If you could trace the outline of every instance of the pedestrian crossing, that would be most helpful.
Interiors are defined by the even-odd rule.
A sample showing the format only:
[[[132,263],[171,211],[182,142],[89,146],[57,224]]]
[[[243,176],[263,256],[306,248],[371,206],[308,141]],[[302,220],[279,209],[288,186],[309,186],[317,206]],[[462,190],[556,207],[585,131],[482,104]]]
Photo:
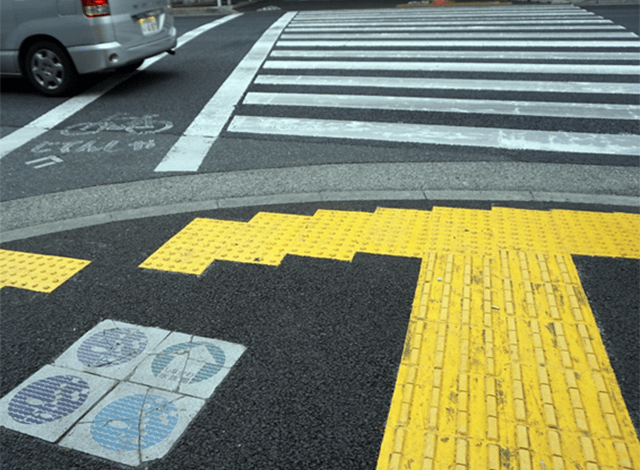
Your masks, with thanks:
[[[575,6],[529,6],[383,10],[298,13],[281,33],[226,129],[227,135],[276,136],[421,144],[618,156],[640,156],[640,81],[640,42],[637,35],[604,18]]]

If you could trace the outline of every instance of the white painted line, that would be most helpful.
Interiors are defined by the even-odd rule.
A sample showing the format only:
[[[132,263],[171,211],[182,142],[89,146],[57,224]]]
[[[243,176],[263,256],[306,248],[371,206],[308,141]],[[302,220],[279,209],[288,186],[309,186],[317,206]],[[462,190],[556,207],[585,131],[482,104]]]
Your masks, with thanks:
[[[589,17],[585,19],[576,18],[570,19],[556,19],[534,20],[529,19],[521,20],[475,20],[471,23],[469,20],[463,21],[449,21],[425,19],[420,21],[412,21],[387,19],[382,21],[370,21],[370,20],[359,22],[354,20],[350,21],[335,21],[331,22],[313,21],[302,22],[294,20],[286,30],[310,27],[324,27],[337,28],[345,26],[366,26],[371,27],[400,25],[407,26],[433,25],[448,26],[485,25],[514,25],[518,24],[531,25],[558,25],[575,24],[592,25],[596,28],[604,24],[614,24],[611,20],[598,17]]]
[[[263,85],[328,86],[393,88],[410,89],[451,89],[536,92],[563,93],[614,94],[640,94],[640,86],[636,83],[606,82],[571,82],[549,81],[497,80],[453,79],[435,79],[400,77],[339,76],[287,75],[259,75],[253,83]]]
[[[0,426],[51,442],[55,442],[65,433],[97,402],[116,385],[117,381],[93,375],[62,368],[46,365],[16,388],[0,400]]]
[[[247,94],[243,104],[258,105],[366,109],[415,111],[422,112],[466,113],[521,116],[536,116],[570,118],[634,120],[640,119],[640,105],[603,104],[599,103],[571,103],[540,101],[517,101],[434,98],[393,96],[292,93],[265,93],[253,92]]]
[[[614,25],[554,25],[478,25],[474,24],[465,24],[462,28],[455,26],[431,26],[427,25],[415,26],[379,26],[374,27],[362,26],[342,26],[328,27],[324,26],[316,27],[291,27],[287,28],[287,33],[298,33],[319,31],[326,32],[343,31],[347,32],[354,31],[374,31],[378,32],[397,31],[446,31],[459,30],[469,31],[516,30],[520,31],[525,30],[543,31],[548,30],[560,31],[575,30],[596,30],[600,32],[603,30],[614,30],[612,29],[624,30],[624,26]]]
[[[473,10],[482,11],[492,10],[499,11],[506,11],[510,10],[517,11],[536,10],[540,11],[581,10],[578,6],[570,4],[556,4],[544,5],[526,4],[520,5],[502,4],[489,7],[478,5],[463,6],[462,8],[457,8],[454,10],[475,11]],[[357,14],[364,11],[369,12],[383,12],[391,14],[403,12],[404,10],[396,8],[378,8],[365,10],[359,9],[351,9],[339,10],[338,14],[335,10],[317,11],[304,11],[300,12],[300,16],[336,15],[341,13],[358,15]],[[448,9],[445,8],[441,9],[433,9],[430,11],[436,14],[440,11]]]
[[[408,40],[378,40],[374,41],[352,40],[279,40],[275,47],[385,47],[408,48],[439,48],[437,49],[456,47],[479,48],[577,48],[631,48],[636,49],[640,48],[640,42],[634,40],[620,41],[568,41],[514,40],[510,41],[494,40],[485,40],[481,41],[467,40],[428,41]]]
[[[228,132],[237,133],[365,140],[458,146],[485,147],[518,150],[549,151],[553,152],[640,156],[640,135],[618,135],[522,130],[494,128],[481,128],[449,126],[332,120],[235,116],[228,128]]]
[[[170,172],[197,171],[202,162],[216,139],[215,137],[210,137],[191,135],[183,135],[178,140],[163,158],[154,171],[157,172]]]
[[[145,462],[161,458],[168,452],[205,403],[202,399],[172,393],[125,382],[121,384],[106,397],[79,423],[75,426],[61,442],[62,446],[131,466],[138,466]]]
[[[190,125],[161,161],[155,169],[156,172],[197,171],[211,146],[226,124],[245,91],[253,79],[280,35],[296,13],[292,12],[285,14],[271,26],[255,44]]]
[[[440,62],[400,62],[342,61],[299,61],[295,60],[285,61],[271,60],[264,63],[263,69],[296,70],[383,70],[406,71],[441,72],[487,72],[553,74],[580,74],[603,75],[635,75],[640,74],[640,66],[636,65],[556,64],[508,63]]]
[[[336,33],[286,33],[282,35],[282,40],[307,40],[314,39],[319,40],[334,39],[351,40],[349,39],[360,40],[410,39],[414,40],[425,39],[441,40],[454,39],[491,39],[495,38],[504,39],[520,39],[524,38],[546,40],[550,37],[550,32],[541,32],[505,33],[499,32],[485,33],[477,32],[473,33],[451,32],[449,33]],[[592,32],[553,32],[554,39],[575,38],[595,39],[599,38],[604,39],[622,39],[624,38],[635,39],[639,38],[635,33],[627,31],[621,32],[608,32],[594,31]],[[541,41],[540,46],[545,45]]]
[[[156,346],[169,335],[169,331],[154,328],[142,327],[110,320],[105,320],[97,325],[79,339],[53,363],[57,366],[121,380],[125,379]]]
[[[210,397],[246,348],[240,345],[218,340],[194,336],[181,333],[173,332],[137,368],[130,381],[153,387],[206,399]]]
[[[390,14],[371,14],[315,17],[307,16],[298,16],[295,21],[296,26],[303,23],[324,22],[360,22],[364,24],[368,21],[395,21],[408,20],[412,21],[421,20],[432,21],[440,19],[445,20],[459,20],[464,19],[469,21],[480,20],[515,20],[530,19],[537,20],[546,19],[553,20],[558,19],[562,20],[603,18],[594,14],[583,11],[550,12],[544,13],[532,11],[525,11],[515,14],[512,12],[505,12],[490,14],[479,12],[468,12],[464,13],[458,9],[438,14],[414,10],[407,10],[400,13]]]
[[[33,165],[33,168],[38,169],[53,165],[58,163],[62,163],[63,160],[53,155],[51,156],[25,162],[25,164],[29,165]],[[36,163],[41,163],[37,165]]]
[[[562,9],[556,10],[534,9],[503,9],[485,8],[476,9],[459,8],[455,9],[444,9],[436,11],[432,9],[424,11],[413,9],[402,10],[370,11],[356,11],[352,13],[346,12],[338,14],[319,14],[301,13],[295,20],[315,20],[319,19],[323,20],[336,19],[340,20],[351,19],[364,19],[379,18],[383,19],[396,18],[444,18],[448,17],[461,18],[504,17],[504,16],[517,17],[548,17],[565,16],[569,17],[580,16],[595,16],[595,14],[581,9]]]
[[[112,89],[138,72],[133,72],[128,74],[120,74],[112,76],[99,83],[90,89],[66,101],[23,127],[0,139],[0,159],[23,145],[52,129]],[[227,16],[199,27],[181,36],[178,40],[177,49],[199,35],[217,26],[242,15],[236,14]],[[143,70],[167,55],[164,53],[147,60],[137,71]]]
[[[277,49],[271,52],[270,57],[287,58],[352,58],[399,59],[431,59],[435,58],[462,59],[537,60],[553,61],[558,60],[578,60],[582,61],[601,60],[619,60],[638,61],[640,57],[637,53],[623,52],[574,52],[556,51],[552,52],[526,51],[443,50],[287,50]]]
[[[227,22],[242,16],[241,12],[229,15],[228,15],[208,23],[202,25],[180,36],[177,41],[176,50],[202,34]],[[167,56],[167,52],[148,59],[137,69],[140,71],[149,67],[159,60]]]

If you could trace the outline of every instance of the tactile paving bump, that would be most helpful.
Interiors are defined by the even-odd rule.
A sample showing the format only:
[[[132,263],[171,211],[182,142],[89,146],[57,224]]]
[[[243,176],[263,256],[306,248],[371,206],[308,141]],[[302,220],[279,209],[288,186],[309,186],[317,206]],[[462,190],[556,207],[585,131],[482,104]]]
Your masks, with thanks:
[[[261,213],[247,223],[197,219],[143,263],[142,267],[198,274],[216,259],[277,265],[286,254],[350,261],[357,251],[386,255],[419,257],[423,260],[403,355],[378,462],[378,470],[479,469],[559,470],[640,469],[640,446],[594,319],[570,255],[640,258],[640,217],[636,214],[565,211],[534,211],[496,207],[489,211],[435,207],[432,212],[381,208],[372,213],[319,210],[313,217]],[[195,257],[198,270],[188,267]]]
[[[12,287],[48,293],[54,290],[90,263],[90,261],[61,257],[6,250],[0,250],[0,287]]]

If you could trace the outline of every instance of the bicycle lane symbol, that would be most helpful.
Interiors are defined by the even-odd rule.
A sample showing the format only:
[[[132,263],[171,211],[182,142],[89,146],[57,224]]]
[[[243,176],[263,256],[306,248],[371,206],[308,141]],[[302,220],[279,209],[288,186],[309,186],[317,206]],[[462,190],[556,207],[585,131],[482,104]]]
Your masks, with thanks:
[[[123,131],[132,134],[153,134],[162,132],[173,128],[173,123],[166,120],[153,120],[159,115],[146,115],[139,117],[133,116],[128,113],[119,113],[100,121],[75,124],[68,127],[61,131],[61,135],[71,136],[95,134],[106,131]]]
[[[141,116],[134,116],[128,113],[118,113],[96,122],[89,122],[73,124],[60,131],[60,135],[69,137],[84,136],[91,136],[90,140],[52,141],[45,140],[37,143],[30,151],[39,157],[28,161],[24,163],[35,169],[39,169],[65,162],[59,155],[84,153],[97,154],[122,153],[128,147],[135,152],[156,148],[156,140],[147,137],[151,134],[157,134],[173,128],[173,122],[166,120],[159,119],[157,114],[149,114]],[[131,142],[123,142],[119,139],[104,140],[99,138],[102,132],[121,132],[142,137]],[[42,153],[47,155],[42,157]]]

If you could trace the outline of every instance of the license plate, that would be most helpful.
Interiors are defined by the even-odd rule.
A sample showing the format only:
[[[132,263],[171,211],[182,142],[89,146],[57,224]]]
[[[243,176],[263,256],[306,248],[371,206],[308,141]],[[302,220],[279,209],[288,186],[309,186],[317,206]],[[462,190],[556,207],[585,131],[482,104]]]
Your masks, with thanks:
[[[141,28],[143,35],[148,35],[157,32],[159,28],[157,19],[154,15],[149,17],[141,18],[138,21]]]

